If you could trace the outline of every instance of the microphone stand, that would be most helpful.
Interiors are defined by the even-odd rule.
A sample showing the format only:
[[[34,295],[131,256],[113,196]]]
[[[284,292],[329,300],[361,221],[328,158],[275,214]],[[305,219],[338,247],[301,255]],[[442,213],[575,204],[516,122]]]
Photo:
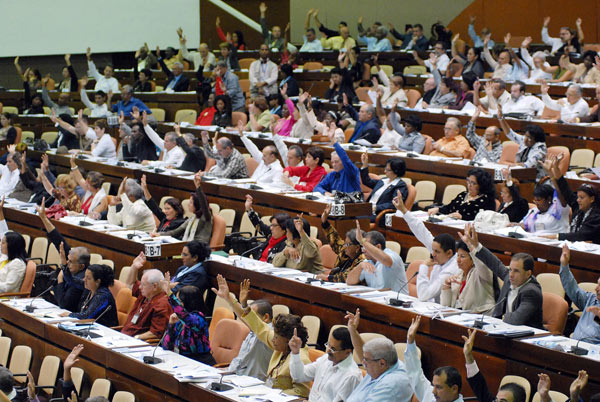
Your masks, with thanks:
[[[108,305],[106,309],[92,322],[88,325],[85,338],[88,340],[90,340],[91,339],[90,332],[92,326],[104,315],[110,310],[112,309],[112,305]]]
[[[159,346],[160,346],[168,331],[168,329],[165,329],[165,330],[157,345],[155,347],[151,356],[144,356],[143,358],[143,362],[147,364],[157,364],[163,362],[163,359],[156,357],[155,356],[156,351]]]
[[[483,328],[486,324],[486,322],[484,320],[484,315],[482,312],[481,318],[478,320],[474,320],[474,324],[473,324],[472,328],[479,329],[483,329]],[[493,306],[491,310],[495,309],[496,307],[497,306],[505,301],[506,297],[503,297],[502,299]]]
[[[54,287],[54,280],[52,284],[52,285],[45,290],[43,292],[36,296],[32,299],[30,304],[26,306],[25,307],[25,311],[29,313],[31,313],[35,311],[36,307],[34,305],[33,307],[33,302],[38,298],[47,293]]]
[[[399,289],[397,294],[397,298],[391,299],[389,299],[388,304],[392,306],[406,307],[410,307],[412,303],[412,302],[408,301],[404,301],[399,298],[400,292],[406,288],[412,279],[413,279],[418,275],[418,271],[413,274],[411,278],[407,280],[405,284]]]

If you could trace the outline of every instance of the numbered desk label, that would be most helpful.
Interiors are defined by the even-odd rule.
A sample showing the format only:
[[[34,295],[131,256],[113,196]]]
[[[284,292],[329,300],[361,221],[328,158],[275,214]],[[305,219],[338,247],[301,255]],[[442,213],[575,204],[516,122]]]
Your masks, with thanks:
[[[145,247],[145,253],[146,257],[160,257],[161,255],[161,246],[160,242],[155,244],[146,244]]]
[[[385,226],[388,227],[392,227],[392,219],[394,215],[395,214],[386,214],[385,217]]]
[[[345,216],[345,204],[333,204],[331,207],[330,216]]]

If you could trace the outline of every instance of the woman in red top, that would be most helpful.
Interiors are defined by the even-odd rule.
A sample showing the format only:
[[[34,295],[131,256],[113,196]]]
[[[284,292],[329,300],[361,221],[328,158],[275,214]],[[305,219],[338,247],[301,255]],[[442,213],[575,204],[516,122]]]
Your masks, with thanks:
[[[215,95],[214,93],[211,93],[208,98],[207,104],[207,108],[202,110],[195,123],[195,125],[202,126],[211,126],[216,112],[216,108],[214,107]]]
[[[312,192],[314,188],[328,172],[322,167],[324,160],[324,152],[321,148],[315,147],[310,147],[307,151],[305,159],[305,166],[288,167],[284,169],[283,181],[297,190],[307,192]],[[300,177],[298,184],[294,185],[293,181],[289,178],[295,176]]]
[[[216,27],[217,33],[221,40],[233,44],[237,50],[245,50],[245,44],[243,34],[241,31],[237,30],[232,33],[234,34],[227,33],[226,35],[223,31],[220,26],[220,19],[218,16],[216,19]]]

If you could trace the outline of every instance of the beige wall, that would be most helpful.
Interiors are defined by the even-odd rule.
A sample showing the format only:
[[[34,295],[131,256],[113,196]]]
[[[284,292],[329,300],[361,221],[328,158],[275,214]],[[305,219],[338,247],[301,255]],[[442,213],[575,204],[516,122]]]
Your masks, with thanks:
[[[358,19],[361,14],[364,18],[363,24],[365,27],[378,20],[385,25],[390,21],[400,32],[406,23],[420,23],[424,26],[426,36],[429,37],[430,26],[438,20],[445,24],[449,23],[474,0],[290,0],[291,38],[293,42],[302,42],[303,28],[307,11],[312,8],[319,8],[319,20],[327,27],[334,29],[340,20],[345,20],[349,25],[352,36],[356,37],[357,33],[356,24]]]

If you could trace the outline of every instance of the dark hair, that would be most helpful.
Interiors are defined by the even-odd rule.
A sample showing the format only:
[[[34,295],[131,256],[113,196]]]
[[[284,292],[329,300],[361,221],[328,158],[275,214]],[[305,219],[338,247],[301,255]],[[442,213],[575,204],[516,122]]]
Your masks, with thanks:
[[[290,231],[291,234],[293,239],[299,239],[301,238],[299,233],[296,228],[294,223],[295,219],[287,219],[285,228]],[[310,234],[310,223],[304,218],[302,218],[303,224],[303,229],[306,234]]]
[[[554,194],[554,190],[555,191],[553,187],[547,184],[538,184],[534,189],[533,193],[533,197],[541,198],[544,199],[553,198]]]
[[[436,45],[440,44],[445,51],[446,49],[446,43],[444,42],[445,41],[439,40],[434,44]],[[443,29],[444,28],[443,25],[437,25],[439,26]],[[439,35],[439,32],[438,33]]]
[[[511,85],[518,85],[519,87],[520,92],[525,92],[526,90],[526,84],[522,81],[518,80],[512,83],[514,84]]]
[[[331,69],[330,74],[333,75],[333,74],[342,75],[342,70],[338,67],[333,67],[335,68]]]
[[[353,350],[353,346],[348,328],[346,327],[339,327],[333,330],[332,334],[333,338],[341,342],[341,348],[344,350]]]
[[[183,305],[184,309],[188,312],[201,312],[204,307],[203,296],[202,292],[198,287],[190,285],[181,287],[177,295]]]
[[[422,31],[423,31],[423,27],[422,24],[418,23],[416,24],[415,25],[414,23],[413,28],[418,28]]]
[[[22,168],[22,164],[21,159],[22,159],[22,155],[20,152],[16,151],[13,153],[8,155],[7,157],[10,157],[12,161],[16,164],[17,168],[20,169]],[[14,128],[11,128],[11,130],[14,130]]]
[[[392,158],[386,161],[386,165],[389,165],[390,169],[399,177],[405,176],[404,175],[406,171],[406,165],[404,160],[400,158]]]
[[[63,113],[58,116],[59,118],[69,124],[74,125],[74,121],[71,115],[69,114]]]
[[[446,385],[450,387],[457,385],[458,387],[458,392],[460,393],[462,386],[462,378],[458,370],[451,366],[446,366],[442,367],[436,368],[433,374],[435,376],[441,376],[444,372],[446,375]]]
[[[471,176],[475,177],[479,186],[479,193],[487,195],[491,197],[491,198],[495,198],[496,194],[496,190],[493,179],[490,174],[490,173],[480,168],[472,168],[467,173],[467,177]]]
[[[213,105],[215,105],[214,106],[216,110],[216,105],[219,100],[223,101],[224,105],[224,112],[229,116],[233,115],[232,114],[232,110],[231,99],[228,95],[219,95],[215,97]]]
[[[255,97],[253,102],[256,107],[262,112],[268,109],[268,104],[266,98],[263,96],[258,96],[256,97]]]
[[[341,25],[346,27],[348,26],[346,21],[340,21],[338,25]]]
[[[113,285],[114,281],[114,273],[113,269],[108,266],[104,264],[92,264],[87,267],[87,270],[89,270],[94,280],[100,280],[100,284],[99,287],[109,287]]]
[[[204,216],[208,220],[212,215],[212,211],[209,206],[208,201],[203,191],[198,187],[195,193],[191,193],[192,202],[195,210],[194,215],[199,219]]]
[[[173,197],[166,199],[165,203],[172,207],[176,212],[177,214],[177,218],[181,218],[184,214],[184,210],[182,205],[179,199]]]
[[[287,226],[287,220],[291,219],[290,215],[286,213],[276,213],[278,214],[274,214],[271,218],[271,220],[275,219],[278,225],[284,230]]]
[[[3,113],[2,113],[6,119],[8,119],[12,124],[14,117],[15,119],[16,115],[9,112],[5,112]]]
[[[422,129],[422,121],[420,117],[416,115],[410,114],[404,118],[404,120],[405,124],[409,124],[410,125],[419,133]]]
[[[101,90],[97,90],[99,91],[96,91],[95,95],[97,95],[105,98],[106,96],[107,98],[107,94],[103,91]]]
[[[455,247],[456,251],[461,250],[463,250],[467,252],[468,253],[470,253],[470,251],[467,245],[461,240],[459,240],[458,242],[457,240]]]
[[[580,191],[586,194],[590,197],[594,197],[595,201],[594,202],[594,206],[598,206],[600,201],[599,198],[597,190],[595,187],[589,184],[586,183],[581,185],[577,188],[576,192]]]
[[[238,48],[240,45],[244,45],[245,47],[244,35],[242,32],[242,31],[237,30],[233,32],[237,35],[238,39]]]
[[[457,88],[458,86],[454,79],[451,77],[446,77],[442,78],[442,83],[447,87],[453,92],[457,92]]]
[[[301,321],[301,319],[299,316],[291,314],[279,314],[273,322],[273,330],[277,335],[287,339],[291,339],[294,335],[294,328],[297,332],[297,336],[302,340],[302,347],[305,346],[308,339],[308,332],[306,328]]]
[[[356,234],[357,229],[355,227],[347,232],[346,233],[346,237],[348,237],[353,245],[359,245],[361,244],[357,241]],[[362,230],[361,231],[361,232],[364,238],[366,236],[366,232]]]
[[[260,300],[256,300],[249,305],[252,306],[256,305],[257,307],[257,313],[261,318],[265,316],[264,315],[268,314],[271,320],[273,316],[273,311],[271,303],[265,299],[258,299]]]
[[[305,31],[307,32],[311,32],[312,34],[316,34],[314,28],[309,28]]]
[[[27,255],[25,241],[22,235],[16,232],[10,231],[5,234],[5,239],[7,247],[7,256],[9,261],[16,259],[20,259],[24,261],[27,259]]]
[[[512,393],[514,402],[527,402],[526,399],[526,392],[522,385],[512,382],[500,386],[499,390],[503,391],[507,391]]]
[[[101,129],[106,130],[108,129],[108,125],[106,119],[99,119],[93,124],[97,127]]]
[[[143,72],[149,80],[150,79],[152,78],[152,74],[153,74],[151,70],[147,68],[145,68],[140,71],[141,72]]]
[[[365,238],[367,238],[369,242],[370,243],[376,246],[379,245],[381,246],[382,250],[386,248],[386,241],[385,237],[381,232],[377,231],[370,231],[366,234]]]
[[[517,253],[512,256],[512,260],[521,261],[522,261],[523,266],[524,270],[529,271],[533,271],[534,269],[534,260],[533,258],[530,254],[521,252],[522,253]]]
[[[318,147],[314,146],[307,149],[307,154],[310,154],[313,159],[318,159],[318,165],[320,166],[323,164],[325,156],[324,150]]]
[[[519,183],[518,179],[513,178],[512,180],[513,184],[510,186],[505,185],[507,184],[503,184],[508,190],[514,202],[522,198],[521,194],[520,193]]]
[[[211,255],[211,250],[209,246],[206,242],[202,242],[197,240],[192,240],[184,246],[187,247],[191,257],[195,256],[198,258],[198,262],[203,262]]]
[[[292,65],[288,64],[282,64],[280,68],[280,71],[286,76],[293,76],[294,74]]]
[[[302,149],[299,145],[291,145],[288,150],[288,153],[293,150],[298,158],[302,159],[304,157],[304,153]]]
[[[597,394],[592,395],[590,399],[590,402],[600,402],[600,393],[595,393]]]
[[[462,74],[462,78],[464,83],[466,84],[469,89],[469,90],[473,90],[475,88],[473,86],[474,82],[478,80],[477,76],[474,72],[470,71],[469,71]]]
[[[544,130],[539,126],[534,124],[531,124],[526,126],[524,131],[529,133],[533,138],[535,142],[535,143],[540,142],[541,142],[545,143],[546,139]]]
[[[104,181],[104,176],[99,172],[93,171],[89,171],[86,177],[90,184],[90,185],[96,189],[100,189],[101,188]]]
[[[584,52],[581,58],[583,60],[588,57],[591,58],[592,62],[594,62],[596,54],[597,56],[598,54],[598,53],[592,50],[587,50],[589,51]]]
[[[71,250],[77,250],[78,254],[78,256],[77,263],[84,266],[86,268],[89,266],[91,257],[89,250],[85,247],[73,247],[75,248],[71,248]]]
[[[474,52],[476,56],[476,60],[481,58],[482,49],[480,48],[475,47],[471,47],[468,49],[472,49]]]
[[[3,393],[8,395],[9,394],[13,391],[14,385],[14,378],[12,373],[8,368],[0,366],[0,389]]]
[[[506,88],[506,84],[504,80],[500,79],[493,79],[492,82],[495,83],[499,84],[499,85],[501,89],[505,89]]]
[[[453,254],[455,251],[456,243],[454,239],[451,235],[446,233],[442,233],[434,237],[433,241],[437,242],[445,253],[447,250],[452,250]]]

